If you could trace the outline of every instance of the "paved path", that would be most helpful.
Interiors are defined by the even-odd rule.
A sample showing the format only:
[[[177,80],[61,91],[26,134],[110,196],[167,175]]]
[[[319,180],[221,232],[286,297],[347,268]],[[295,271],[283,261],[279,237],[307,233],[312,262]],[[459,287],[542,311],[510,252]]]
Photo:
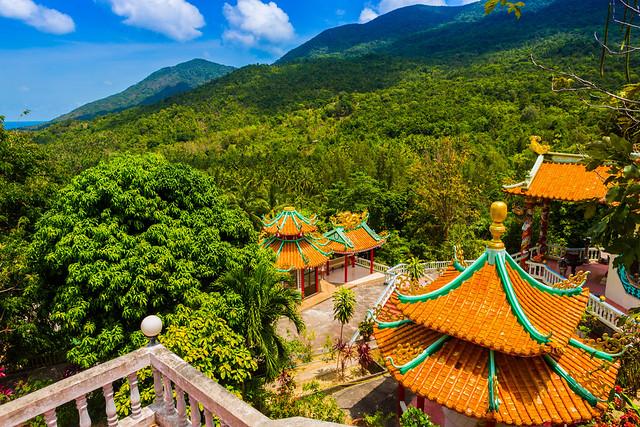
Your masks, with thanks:
[[[306,325],[308,333],[313,332],[314,338],[312,342],[314,350],[321,349],[328,335],[332,342],[339,337],[341,324],[333,319],[333,302],[331,298],[331,293],[327,292],[326,299],[319,303],[308,308],[304,307],[301,313]],[[373,307],[386,287],[382,282],[359,285],[352,288],[356,296],[356,305],[354,315],[349,323],[344,325],[343,334],[343,339],[350,340],[357,330],[358,323],[364,320],[367,311]],[[285,319],[281,319],[277,325],[278,334],[286,338],[288,329],[290,334],[290,339],[298,339],[298,336],[292,323]]]

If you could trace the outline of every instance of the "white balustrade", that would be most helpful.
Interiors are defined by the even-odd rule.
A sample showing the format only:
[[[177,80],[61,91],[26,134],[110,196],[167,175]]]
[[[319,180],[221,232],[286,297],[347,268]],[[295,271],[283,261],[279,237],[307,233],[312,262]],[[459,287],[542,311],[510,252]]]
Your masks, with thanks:
[[[294,418],[282,420],[271,420],[257,410],[234,395],[161,345],[157,344],[140,349],[67,378],[8,403],[0,405],[0,426],[18,426],[43,413],[47,427],[57,427],[56,408],[75,399],[78,410],[80,427],[91,426],[87,405],[86,395],[101,387],[105,397],[107,422],[109,426],[151,425],[155,423],[164,426],[201,426],[199,405],[204,408],[205,426],[214,427],[213,414],[220,419],[222,425],[237,426],[266,426],[318,427],[337,425],[303,418]],[[118,420],[113,401],[113,383],[128,377],[131,391],[132,416]],[[136,372],[151,365],[154,379],[155,403],[141,409]],[[187,418],[185,392],[188,397],[192,417]],[[175,387],[177,396],[177,409],[173,401],[172,383]],[[135,411],[137,419],[132,418]]]
[[[374,261],[373,264],[373,270],[378,272],[385,273],[390,267],[386,265],[378,263]],[[367,268],[370,268],[371,264],[371,261],[367,259],[359,257],[356,257],[356,264]]]
[[[610,305],[605,302],[600,300],[600,298],[590,293],[587,305],[587,310],[598,318],[600,321],[616,331],[622,331],[617,325],[618,318],[625,315],[623,312]]]

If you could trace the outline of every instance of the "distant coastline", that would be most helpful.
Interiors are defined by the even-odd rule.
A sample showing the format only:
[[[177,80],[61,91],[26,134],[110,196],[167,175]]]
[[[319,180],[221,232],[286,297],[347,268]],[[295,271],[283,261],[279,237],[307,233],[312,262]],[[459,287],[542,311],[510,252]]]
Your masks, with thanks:
[[[46,121],[5,121],[4,124],[4,128],[7,129],[13,129],[31,126],[46,123]]]

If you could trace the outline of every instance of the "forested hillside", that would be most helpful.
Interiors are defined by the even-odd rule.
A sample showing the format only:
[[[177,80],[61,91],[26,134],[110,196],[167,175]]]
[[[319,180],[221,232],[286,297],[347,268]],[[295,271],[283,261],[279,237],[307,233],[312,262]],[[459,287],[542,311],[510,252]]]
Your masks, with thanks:
[[[194,59],[174,66],[163,68],[153,73],[141,81],[131,86],[122,92],[84,105],[53,120],[53,123],[69,119],[88,120],[96,116],[120,111],[132,107],[154,103],[172,95],[188,91],[232,71],[234,67],[219,64],[202,59]]]
[[[592,33],[604,23],[606,12],[596,0],[531,3],[520,21],[503,13],[480,18],[474,4],[459,12],[418,8],[413,11],[431,13],[430,29],[401,33],[397,28],[412,28],[416,21],[395,22],[387,35],[384,20],[414,16],[408,8],[371,22],[371,39],[364,38],[356,25],[332,34],[355,33],[351,39],[333,40],[322,57],[322,42],[297,53],[296,61],[242,67],[194,89],[156,102],[84,120],[70,118],[35,132],[5,131],[0,118],[0,294],[0,363],[20,364],[28,356],[66,351],[66,358],[86,368],[144,343],[142,334],[134,331],[145,313],[159,313],[167,325],[163,344],[249,400],[264,380],[272,380],[287,360],[274,324],[282,315],[297,323],[297,292],[280,286],[284,277],[275,271],[272,254],[257,247],[260,218],[292,205],[305,214],[318,214],[320,231],[328,230],[330,216],[345,210],[370,213],[369,225],[378,232],[390,231],[390,239],[376,254],[376,259],[391,266],[414,256],[426,261],[450,259],[454,245],[462,247],[468,260],[478,256],[490,238],[488,207],[493,200],[508,200],[500,189],[503,184],[521,181],[537,157],[529,148],[530,135],[537,135],[555,151],[575,152],[610,131],[612,120],[607,111],[591,108],[576,97],[551,91],[552,74],[532,65],[531,56],[546,66],[575,72],[616,91],[624,85],[624,57],[607,61],[603,78],[599,74],[600,47]],[[576,206],[555,205],[548,241],[576,246],[589,225]],[[519,249],[521,226],[515,215],[508,215],[504,240],[510,253]],[[260,316],[246,323],[246,312]],[[206,347],[216,358],[202,356]]]

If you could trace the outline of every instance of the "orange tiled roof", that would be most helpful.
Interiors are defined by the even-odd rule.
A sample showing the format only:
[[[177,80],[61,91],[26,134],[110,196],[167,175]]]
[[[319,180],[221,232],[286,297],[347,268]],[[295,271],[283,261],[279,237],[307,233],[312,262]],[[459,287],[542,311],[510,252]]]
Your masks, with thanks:
[[[526,183],[508,188],[503,187],[502,191],[509,194],[522,195],[539,198],[574,202],[593,198],[604,199],[608,190],[603,181],[610,175],[607,173],[608,167],[602,166],[593,171],[587,171],[585,165],[577,163],[547,161],[545,158],[529,184],[528,188],[522,188]]]
[[[565,283],[559,288],[552,288],[538,282],[530,276],[507,254],[500,238],[505,229],[502,224],[507,214],[506,203],[495,201],[490,210],[493,223],[489,229],[493,237],[484,254],[465,270],[455,262],[437,279],[423,287],[418,284],[401,283],[381,309],[374,310],[374,334],[389,370],[400,383],[417,394],[467,416],[517,425],[540,425],[547,422],[569,424],[591,419],[606,409],[605,401],[615,382],[618,366],[612,356],[584,345],[573,333],[586,306],[588,290],[575,283]]]
[[[324,235],[329,238],[329,245],[334,252],[339,253],[356,253],[366,251],[380,246],[388,241],[386,237],[381,237],[376,234],[364,223],[363,226],[350,230],[334,230]]]
[[[299,213],[292,207],[285,207],[274,219],[267,219],[263,216],[262,223],[263,221],[264,232],[274,235],[292,236],[296,236],[302,233],[307,233],[316,231],[316,227],[317,219],[315,215],[310,218],[306,218]]]
[[[589,291],[585,289],[579,294],[574,296],[549,294],[534,288],[526,282],[507,264],[507,269],[510,281],[518,301],[526,316],[542,335],[547,335],[552,332],[551,342],[547,344],[536,341],[522,325],[514,313],[495,265],[486,263],[458,287],[439,297],[420,302],[398,304],[398,308],[412,321],[427,327],[498,351],[521,356],[531,356],[549,352],[552,346],[564,348],[577,325],[585,309]],[[441,288],[452,281],[441,276],[438,280]],[[426,290],[431,292],[439,288],[430,285]],[[549,313],[549,307],[554,307],[554,313]]]
[[[270,248],[276,255],[276,268],[281,271],[288,271],[294,269],[310,268],[319,266],[326,262],[331,254],[331,250],[327,246],[328,240],[319,236],[315,236],[307,234],[300,238],[293,240],[287,240],[275,237],[269,237],[262,240],[261,246],[265,248]]]
[[[424,349],[435,343],[444,334],[416,324],[405,324],[396,328],[374,329],[375,337],[389,370],[401,384],[415,393],[465,415],[481,419],[491,419],[508,424],[523,425],[541,425],[546,422],[570,424],[589,419],[602,413],[607,405],[598,402],[593,406],[570,387],[566,380],[559,375],[542,356],[522,358],[495,352],[497,410],[490,407],[489,377],[489,349],[457,338],[452,338],[439,350],[414,367],[403,374],[390,362],[399,356],[396,352],[399,344],[402,351],[412,348]],[[606,399],[608,392],[614,385],[617,372],[617,363],[605,370],[602,361],[583,351],[570,346],[561,356],[552,356],[553,360],[588,392],[599,399]],[[589,376],[598,380],[589,381]]]

